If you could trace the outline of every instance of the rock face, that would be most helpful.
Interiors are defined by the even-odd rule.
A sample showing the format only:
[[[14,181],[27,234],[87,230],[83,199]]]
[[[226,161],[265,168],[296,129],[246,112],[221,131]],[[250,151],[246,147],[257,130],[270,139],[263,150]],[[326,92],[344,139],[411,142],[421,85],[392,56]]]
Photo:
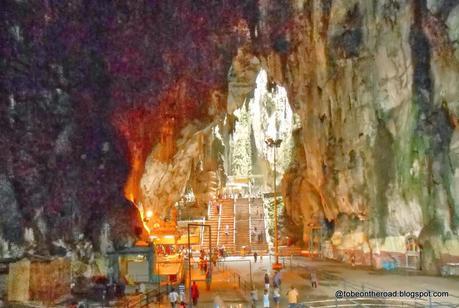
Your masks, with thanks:
[[[345,252],[362,254],[362,262],[370,262],[374,254],[397,259],[404,266],[408,239],[414,237],[418,246],[422,249],[422,262],[425,270],[436,271],[441,263],[459,257],[457,180],[456,176],[455,151],[458,87],[452,83],[457,83],[459,71],[456,45],[454,38],[456,34],[457,4],[446,1],[299,1],[290,5],[288,27],[277,39],[285,42],[287,50],[270,56],[279,60],[273,61],[266,60],[268,72],[288,89],[290,101],[301,118],[301,147],[296,154],[296,163],[284,177],[283,190],[288,212],[298,224],[323,226],[332,235],[331,242],[335,249],[337,258],[345,258]],[[311,229],[305,226],[303,237],[306,242],[310,241]]]
[[[218,126],[211,125],[204,127],[197,122],[195,125],[191,124],[182,129],[180,136],[176,143],[176,150],[173,156],[168,160],[161,160],[160,153],[165,144],[158,144],[147,159],[144,172],[141,179],[141,193],[140,202],[137,206],[141,212],[151,211],[154,218],[149,225],[159,221],[174,219],[174,205],[183,199],[187,190],[194,194],[196,206],[202,208],[207,205],[209,200],[216,198],[217,192],[221,189],[223,180],[221,171],[223,167],[222,146],[218,131]]]
[[[459,6],[457,1],[437,0],[341,0],[322,0],[158,1],[126,1],[122,3],[72,0],[62,4],[46,1],[38,4],[9,0],[1,12],[1,63],[2,67],[0,117],[0,209],[10,214],[0,219],[0,239],[3,255],[19,254],[28,249],[53,252],[53,242],[70,242],[80,234],[107,249],[112,239],[122,243],[134,235],[135,226],[140,224],[133,205],[122,196],[122,192],[142,210],[150,208],[162,219],[170,217],[170,208],[187,192],[193,191],[199,204],[205,204],[224,183],[225,174],[257,173],[253,165],[271,173],[271,159],[263,141],[272,126],[282,132],[286,147],[282,152],[282,192],[289,220],[304,230],[301,239],[307,245],[319,245],[316,229],[322,231],[328,256],[345,260],[355,253],[358,262],[375,264],[396,259],[404,266],[407,249],[430,272],[438,271],[442,263],[459,258],[459,86]],[[279,101],[284,88],[284,112],[270,110],[269,100]],[[256,78],[264,79],[261,88]]]
[[[7,1],[2,4],[0,35],[2,42],[0,52],[2,73],[0,93],[0,205],[2,212],[0,236],[1,244],[0,257],[19,256],[25,251],[41,254],[61,253],[61,247],[52,243],[65,242],[68,247],[74,247],[81,236],[93,243],[94,247],[98,247],[101,228],[105,221],[117,230],[108,237],[120,246],[133,236],[138,214],[124,197],[122,191],[129,168],[123,153],[123,148],[116,131],[111,123],[110,80],[106,63],[100,55],[105,41],[100,31],[108,15],[101,6],[84,7],[78,2],[72,8],[45,2],[29,3],[17,1]]]

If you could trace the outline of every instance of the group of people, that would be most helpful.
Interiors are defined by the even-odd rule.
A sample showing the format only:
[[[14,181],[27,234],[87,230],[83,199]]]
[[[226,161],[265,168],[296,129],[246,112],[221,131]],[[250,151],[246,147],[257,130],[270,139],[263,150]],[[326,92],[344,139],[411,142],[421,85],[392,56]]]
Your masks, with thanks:
[[[281,296],[280,293],[281,280],[279,271],[276,271],[272,278],[272,284],[273,288],[272,295],[273,300],[277,307],[279,307],[280,299]],[[270,284],[270,279],[268,273],[265,273],[264,280],[263,304],[263,307],[270,307],[270,300],[269,296]],[[252,303],[252,307],[257,307],[258,297],[257,290],[253,286],[250,296]]]
[[[159,244],[157,245],[156,246],[156,253],[159,255],[171,255],[176,253],[176,249],[174,245],[167,245]]]
[[[256,227],[255,226],[251,233],[251,241],[253,242],[262,243],[263,241],[263,237],[264,235],[262,231],[258,232]]]
[[[210,290],[210,288],[212,280],[212,266],[210,266],[207,254],[206,254],[205,250],[201,250],[200,253],[199,267],[201,271],[202,274],[205,274],[206,288],[208,290]],[[217,263],[218,257],[218,253],[219,252],[215,251],[211,258],[211,262],[215,268]]]
[[[272,299],[274,302],[276,308],[280,308],[279,307],[281,296],[281,282],[280,271],[276,271],[272,278]],[[264,279],[263,306],[265,308],[271,307],[270,302],[270,286],[271,288],[269,273],[265,273]],[[292,308],[296,307],[298,303],[299,293],[297,289],[292,284],[290,288],[286,293],[288,301],[288,307]],[[257,307],[258,297],[257,290],[253,286],[250,296],[252,303],[252,307]],[[315,270],[310,271],[311,287],[317,288],[317,274]]]
[[[178,293],[173,287],[171,290],[168,295],[169,301],[171,305],[172,308],[176,308],[178,304],[178,307],[183,308],[187,306],[186,301],[185,289],[185,285],[183,281],[182,281],[180,285],[178,287]],[[199,290],[198,286],[194,280],[190,290],[191,294],[191,297],[193,305],[196,306],[198,302],[199,296]]]
[[[260,259],[260,263],[262,263],[263,257],[263,256],[261,253],[260,255],[255,251],[253,254],[254,259],[254,263],[257,263],[257,260]]]

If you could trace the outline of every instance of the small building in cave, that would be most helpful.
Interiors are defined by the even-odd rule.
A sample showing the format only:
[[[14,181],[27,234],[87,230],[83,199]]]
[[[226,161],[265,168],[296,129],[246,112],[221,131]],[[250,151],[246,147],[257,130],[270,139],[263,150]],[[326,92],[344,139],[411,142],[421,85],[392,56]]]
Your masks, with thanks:
[[[138,283],[145,283],[158,281],[158,277],[154,275],[154,267],[155,259],[154,248],[150,244],[145,246],[135,246],[122,249],[109,254],[110,260],[110,264],[113,274],[113,278],[115,281],[124,280],[129,284]]]
[[[175,283],[183,279],[183,257],[178,251],[177,246],[179,243],[174,235],[165,235],[163,236],[151,236],[152,243],[138,242],[135,246],[122,249],[109,254],[111,271],[113,274],[113,280],[116,281],[122,280],[129,284],[144,283],[159,283],[164,284],[171,283]]]

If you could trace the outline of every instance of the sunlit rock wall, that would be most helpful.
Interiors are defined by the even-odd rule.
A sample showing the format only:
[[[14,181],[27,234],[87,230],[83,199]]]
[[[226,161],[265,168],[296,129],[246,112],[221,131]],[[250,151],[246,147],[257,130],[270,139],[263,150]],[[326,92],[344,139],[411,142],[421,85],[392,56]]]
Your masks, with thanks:
[[[138,206],[140,211],[145,212],[151,210],[155,219],[150,223],[172,219],[175,203],[184,197],[186,189],[191,189],[196,200],[196,206],[201,208],[207,205],[208,201],[216,197],[218,191],[221,187],[222,178],[220,172],[222,168],[222,146],[218,131],[218,125],[203,126],[202,123],[197,122],[187,126],[182,130],[176,142],[176,152],[170,160],[164,161],[159,158],[159,153],[162,144],[157,144],[147,159],[141,181],[141,197]]]
[[[458,77],[457,24],[459,9],[450,1],[292,1],[283,7],[283,30],[274,35],[270,23],[276,20],[272,11],[274,4],[266,1],[261,3],[264,20],[262,32],[270,38],[274,51],[263,59],[270,76],[288,89],[290,103],[301,118],[302,130],[300,136],[302,147],[295,154],[296,162],[284,177],[283,190],[288,212],[298,224],[323,226],[322,219],[335,223],[327,225],[337,257],[346,258],[344,252],[375,253],[400,259],[401,266],[406,261],[398,255],[406,252],[406,237],[413,236],[422,250],[424,269],[435,272],[441,263],[459,257],[458,242],[459,206],[457,176],[457,129]],[[303,239],[308,242],[311,234],[309,227],[304,227]]]
[[[261,185],[265,186],[270,185],[272,190],[274,163],[274,155],[273,150],[264,142],[269,138],[282,140],[280,147],[276,149],[276,163],[277,171],[281,176],[292,161],[294,144],[293,131],[299,129],[299,120],[297,115],[293,112],[289,103],[286,91],[283,87],[269,82],[267,72],[261,68],[259,59],[249,53],[240,51],[233,62],[230,72],[230,79],[228,93],[228,116],[233,122],[229,131],[225,136],[224,140],[227,150],[225,157],[226,171],[229,176],[244,177],[252,175],[261,176],[263,180]],[[266,190],[267,186],[261,189]],[[246,65],[241,64],[245,61]]]

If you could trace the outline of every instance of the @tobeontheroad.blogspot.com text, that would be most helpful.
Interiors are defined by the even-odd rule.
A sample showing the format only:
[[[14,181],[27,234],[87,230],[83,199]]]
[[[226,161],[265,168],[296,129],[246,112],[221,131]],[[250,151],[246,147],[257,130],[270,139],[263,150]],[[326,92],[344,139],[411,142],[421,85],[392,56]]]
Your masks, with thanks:
[[[404,290],[386,291],[375,291],[371,290],[359,291],[351,291],[337,290],[335,293],[335,297],[339,299],[354,298],[404,298],[417,299],[433,297],[436,298],[443,298],[449,295],[447,291],[433,291],[429,290],[423,291],[408,291]]]

